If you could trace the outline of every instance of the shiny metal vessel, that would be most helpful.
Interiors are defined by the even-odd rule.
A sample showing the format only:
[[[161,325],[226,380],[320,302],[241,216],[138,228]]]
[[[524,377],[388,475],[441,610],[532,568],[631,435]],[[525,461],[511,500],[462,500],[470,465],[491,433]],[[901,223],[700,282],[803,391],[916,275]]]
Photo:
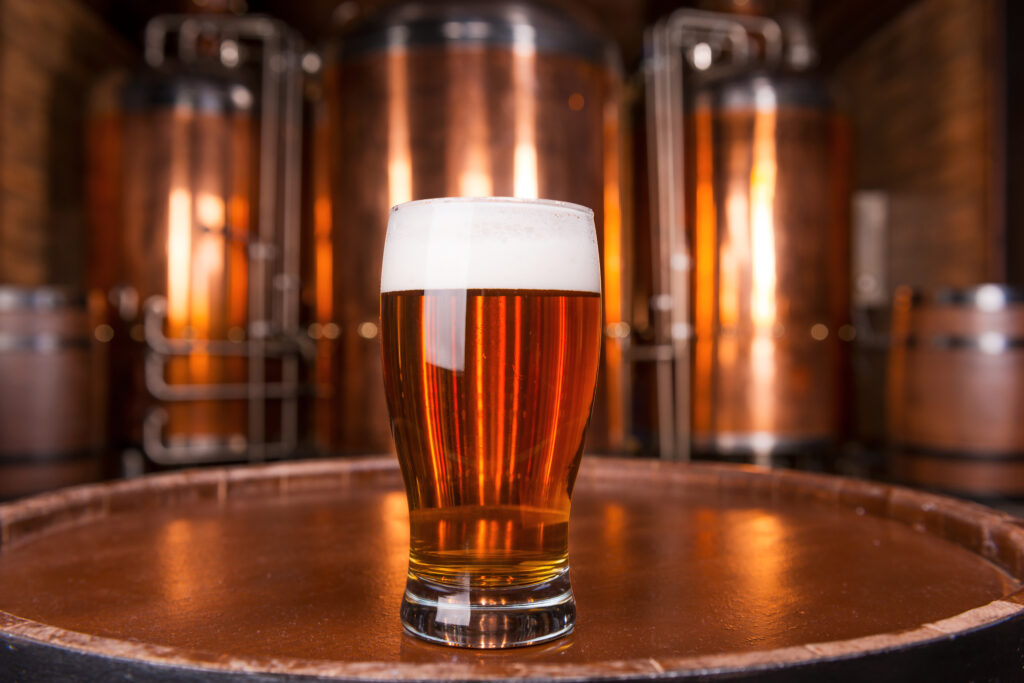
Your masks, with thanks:
[[[664,457],[737,456],[769,464],[777,456],[817,451],[838,439],[842,431],[846,345],[855,335],[849,323],[849,148],[847,132],[822,83],[813,73],[814,52],[806,27],[798,21],[682,9],[652,29],[648,36],[648,122],[653,190],[652,275],[649,309],[654,347],[638,347],[634,356],[655,363],[658,449]]]
[[[90,300],[105,310],[103,342],[110,346],[112,405],[110,425],[114,448],[143,456],[146,463],[172,465],[285,456],[294,453],[300,439],[298,402],[301,389],[299,348],[299,139],[301,127],[300,43],[296,34],[278,21],[260,17],[160,15],[146,26],[146,66],[110,77],[98,87],[92,100],[87,133],[88,212],[90,235]]]
[[[692,110],[692,181],[688,186],[694,254],[693,445],[696,452],[762,454],[827,446],[840,436],[845,346],[854,336],[849,323],[848,175],[849,155],[845,132],[822,84],[804,73],[783,70],[755,73],[715,83],[697,93]]]
[[[401,3],[342,28],[327,53],[325,63],[326,112],[323,145],[329,151],[324,170],[329,177],[316,201],[333,240],[332,297],[320,313],[337,339],[330,340],[328,392],[316,432],[330,450],[348,453],[392,448],[381,380],[378,283],[389,207],[408,200],[448,196],[516,196],[564,200],[594,208],[605,269],[606,324],[612,325],[622,318],[621,280],[608,274],[618,272],[621,249],[618,105],[621,72],[615,52],[596,32],[550,8],[527,2],[451,2]],[[619,345],[608,343],[591,433],[595,447],[614,447],[624,436]]]

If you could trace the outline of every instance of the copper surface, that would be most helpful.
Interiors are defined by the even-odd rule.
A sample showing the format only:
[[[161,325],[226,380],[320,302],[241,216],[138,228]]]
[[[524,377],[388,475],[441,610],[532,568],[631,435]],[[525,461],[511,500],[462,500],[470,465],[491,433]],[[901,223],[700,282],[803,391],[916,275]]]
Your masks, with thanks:
[[[402,634],[397,613],[407,566],[407,507],[397,466],[392,457],[186,472],[70,491],[0,508],[0,631],[117,656],[224,669],[380,678],[605,675],[790,662],[873,651],[985,626],[1022,609],[1019,578],[1024,575],[1024,529],[1006,515],[952,499],[876,484],[796,473],[721,466],[585,458],[577,485],[571,523],[570,563],[579,612],[577,631],[552,645],[501,653],[472,653],[425,644]]]
[[[846,182],[847,151],[840,123],[829,109],[792,106],[717,109],[699,103],[692,119],[690,210],[694,257],[694,313],[693,438],[697,448],[727,449],[730,438],[756,451],[759,437],[795,445],[833,440],[840,434],[843,357],[846,349],[839,330],[848,323],[848,264]]]
[[[94,233],[90,283],[99,301],[109,301],[108,323],[113,327],[112,402],[112,439],[116,445],[140,443],[144,414],[159,403],[148,394],[143,379],[145,348],[142,340],[144,308],[151,296],[167,297],[166,335],[169,339],[194,341],[240,339],[247,335],[249,244],[255,203],[254,124],[249,113],[205,112],[189,107],[153,107],[144,111],[102,112],[90,120],[90,220]],[[245,437],[247,416],[244,401],[197,401],[167,403],[166,440]],[[217,357],[199,350],[187,356],[168,359],[165,378],[170,385],[244,382],[247,376],[246,361],[237,357]],[[115,286],[132,290],[127,306],[121,306]]]
[[[329,61],[325,77],[328,106],[329,190],[334,248],[333,321],[339,334],[331,360],[336,393],[327,424],[317,431],[329,432],[328,449],[344,452],[374,452],[392,449],[381,378],[379,341],[376,336],[380,271],[388,210],[393,203],[433,197],[498,195],[559,199],[592,207],[605,260],[619,258],[618,137],[614,100],[617,77],[610,68],[579,57],[519,46],[443,44],[391,48]],[[590,441],[603,447],[623,438],[618,372],[621,358],[611,349],[601,377]],[[621,283],[615,276],[605,282],[606,317],[621,315]]]

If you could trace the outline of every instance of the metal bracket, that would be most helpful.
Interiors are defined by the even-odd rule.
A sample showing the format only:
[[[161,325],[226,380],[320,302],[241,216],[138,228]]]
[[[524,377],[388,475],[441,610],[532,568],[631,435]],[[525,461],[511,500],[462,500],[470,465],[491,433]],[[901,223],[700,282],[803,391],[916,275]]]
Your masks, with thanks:
[[[165,408],[154,408],[146,415],[143,425],[143,449],[149,459],[161,465],[174,466],[190,465],[221,462],[230,459],[240,460],[245,458],[251,447],[246,438],[240,435],[236,438],[229,437],[225,439],[211,438],[190,439],[179,444],[169,444],[165,442],[163,433],[168,421],[168,414]],[[261,444],[267,458],[285,458],[294,451],[295,443],[282,441],[275,443],[267,443]]]
[[[271,357],[286,360],[300,355],[308,358],[316,351],[311,340],[280,338],[257,342],[250,341],[170,339],[164,333],[167,309],[166,297],[152,296],[144,303],[144,337],[147,348],[144,370],[145,386],[150,395],[161,401],[170,402],[243,400],[248,402],[275,400],[294,402],[304,394],[306,387],[297,381],[253,384],[249,382],[210,384],[170,384],[165,378],[165,368],[169,359],[175,357],[186,358],[197,352],[216,356],[244,358],[250,362],[262,362]],[[167,411],[161,407],[149,411],[143,427],[143,448],[146,455],[155,462],[168,465],[193,464],[243,458],[254,444],[244,437],[236,439],[195,438],[178,445],[167,445],[163,439],[163,431],[168,419]],[[286,434],[280,443],[258,443],[265,457],[284,457],[298,447],[297,439]]]

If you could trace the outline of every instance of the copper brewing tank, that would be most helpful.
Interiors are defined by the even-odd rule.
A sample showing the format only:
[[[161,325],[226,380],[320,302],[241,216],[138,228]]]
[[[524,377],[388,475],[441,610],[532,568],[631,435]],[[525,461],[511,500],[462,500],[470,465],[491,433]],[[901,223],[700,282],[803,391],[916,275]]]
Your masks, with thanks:
[[[269,18],[161,15],[147,25],[146,66],[109,77],[94,91],[87,126],[88,213],[91,245],[89,282],[91,300],[106,308],[102,341],[111,347],[111,439],[116,451],[141,453],[148,464],[177,465],[223,460],[259,459],[290,454],[297,441],[298,371],[288,334],[298,327],[298,254],[297,197],[298,160],[285,138],[298,135],[298,39],[289,28]],[[277,60],[275,81],[244,61],[256,53],[265,61]]]
[[[382,383],[377,332],[380,268],[389,207],[400,202],[430,197],[498,195],[548,198],[574,202],[594,208],[606,274],[618,264],[620,236],[617,95],[621,80],[616,52],[598,34],[554,10],[531,2],[443,2],[398,4],[345,29],[334,42],[325,61],[329,195],[317,201],[330,204],[333,240],[333,342],[330,408],[318,430],[332,450],[346,452],[390,450],[392,446]],[[619,350],[608,343],[590,433],[592,448],[614,447],[623,436]],[[606,323],[621,319],[621,284],[605,278]]]
[[[845,125],[833,107],[822,83],[809,73],[784,67],[747,73],[707,83],[695,93],[688,119],[687,225],[693,250],[692,312],[693,316],[692,441],[695,454],[769,456],[798,454],[830,445],[840,436],[842,426],[846,343],[854,337],[849,322],[848,174],[849,152]]]
[[[656,432],[656,447],[663,458],[734,457],[761,463],[829,467],[830,449],[842,432],[846,344],[855,334],[849,323],[848,173],[849,153],[846,127],[812,68],[816,56],[807,25],[796,16],[773,17],[682,9],[659,21],[646,33],[646,132],[650,195],[650,257],[638,248],[632,311],[634,404],[652,407],[636,418],[638,438],[649,441]]]

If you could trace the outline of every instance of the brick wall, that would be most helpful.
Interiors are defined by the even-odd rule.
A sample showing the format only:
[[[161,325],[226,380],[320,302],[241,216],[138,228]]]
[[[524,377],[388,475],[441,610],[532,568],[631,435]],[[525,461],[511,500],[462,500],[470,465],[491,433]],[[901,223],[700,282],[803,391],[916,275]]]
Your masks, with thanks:
[[[995,0],[918,0],[869,38],[836,67],[833,78],[845,110],[850,114],[855,134],[855,188],[884,190],[889,197],[888,278],[890,285],[963,285],[1003,278],[1003,233],[1000,190],[1002,142],[996,139],[998,62],[995,45]]]
[[[84,269],[85,241],[83,215],[83,124],[88,90],[96,78],[114,66],[129,63],[134,57],[127,44],[108,29],[102,20],[75,0],[0,0],[0,282],[30,285],[48,283],[81,285]]]

